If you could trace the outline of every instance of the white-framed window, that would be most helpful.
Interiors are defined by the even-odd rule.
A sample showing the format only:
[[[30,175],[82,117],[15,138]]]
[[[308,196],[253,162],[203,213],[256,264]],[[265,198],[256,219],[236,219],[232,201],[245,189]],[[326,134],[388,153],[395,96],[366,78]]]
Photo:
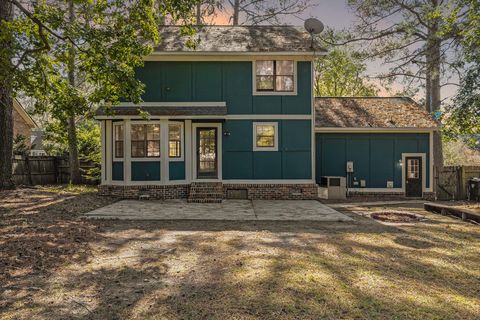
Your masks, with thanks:
[[[255,95],[292,95],[296,94],[296,61],[292,60],[258,60],[253,62],[253,89]]]
[[[183,160],[183,145],[184,137],[183,122],[170,122],[168,125],[168,157],[172,160]]]
[[[278,151],[278,122],[253,122],[253,151]]]
[[[131,158],[141,158],[160,157],[160,124],[138,124],[132,123],[131,128]]]
[[[114,149],[114,159],[123,159],[124,157],[124,126],[123,122],[121,123],[113,123],[113,133],[114,141],[113,145]]]

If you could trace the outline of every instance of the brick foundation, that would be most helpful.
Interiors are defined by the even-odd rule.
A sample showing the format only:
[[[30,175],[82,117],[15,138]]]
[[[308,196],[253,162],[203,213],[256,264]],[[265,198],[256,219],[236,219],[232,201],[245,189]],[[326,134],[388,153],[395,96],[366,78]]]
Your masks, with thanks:
[[[381,200],[383,199],[388,200],[392,200],[396,199],[403,200],[408,200],[413,198],[406,197],[404,192],[400,191],[401,192],[363,192],[351,191],[346,199],[364,198],[368,201],[368,198],[373,198]],[[429,200],[435,200],[435,192],[424,192],[422,199]]]
[[[223,199],[227,199],[227,192],[229,189],[234,190],[246,190],[247,199],[254,200],[304,200],[317,198],[317,188],[316,184],[223,184]],[[191,185],[187,184],[182,185],[159,185],[131,186],[109,185],[99,185],[98,190],[100,195],[110,196],[125,199],[137,199],[142,195],[147,195],[152,199],[158,199],[162,200],[171,199],[185,199],[189,197]]]
[[[158,199],[162,200],[171,199],[178,199],[187,198],[189,191],[190,185],[161,185],[155,186],[151,185],[147,186],[130,186],[108,185],[100,185],[98,188],[99,195],[111,196],[123,199],[138,199],[140,195],[148,195],[152,199]]]
[[[236,190],[247,190],[247,198],[251,200],[300,200],[317,199],[317,195],[318,193],[316,184],[223,184],[224,198],[227,198],[227,192],[229,189]]]

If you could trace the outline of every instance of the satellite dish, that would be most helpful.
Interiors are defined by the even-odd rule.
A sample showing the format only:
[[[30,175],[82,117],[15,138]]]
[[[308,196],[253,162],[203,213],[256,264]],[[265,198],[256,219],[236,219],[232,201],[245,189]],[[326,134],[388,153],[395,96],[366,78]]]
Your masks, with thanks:
[[[310,33],[311,37],[311,43],[310,48],[314,50],[314,36],[315,34],[319,34],[324,30],[324,26],[323,24],[320,20],[313,18],[309,18],[305,20],[304,25],[305,29]]]
[[[304,25],[305,29],[313,36],[315,34],[320,34],[324,29],[324,25],[320,20],[313,18],[309,18],[305,20]]]

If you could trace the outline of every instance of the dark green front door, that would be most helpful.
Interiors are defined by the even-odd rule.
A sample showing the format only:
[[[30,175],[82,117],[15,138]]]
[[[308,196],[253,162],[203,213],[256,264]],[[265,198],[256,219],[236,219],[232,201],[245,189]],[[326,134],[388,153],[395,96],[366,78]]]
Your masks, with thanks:
[[[215,179],[218,177],[217,156],[217,128],[197,128],[197,179]]]

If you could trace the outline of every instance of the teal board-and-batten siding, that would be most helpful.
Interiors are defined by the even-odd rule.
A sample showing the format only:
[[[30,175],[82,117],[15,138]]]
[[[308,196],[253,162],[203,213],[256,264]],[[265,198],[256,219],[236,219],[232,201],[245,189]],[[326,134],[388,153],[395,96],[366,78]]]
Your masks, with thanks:
[[[185,162],[183,161],[170,161],[169,164],[169,179],[170,181],[181,180],[185,180]]]
[[[233,180],[288,179],[310,179],[312,178],[311,121],[309,120],[263,120],[258,122],[278,122],[278,129],[279,133],[278,142],[279,146],[277,151],[253,151],[253,123],[256,120],[229,120],[224,123],[223,129],[230,134],[223,137],[223,179]]]
[[[430,173],[429,134],[417,133],[338,133],[316,133],[316,179],[318,184],[321,176],[346,176],[346,161],[354,161],[354,172],[352,176],[358,180],[366,180],[366,188],[386,188],[387,181],[393,181],[395,188],[402,188],[402,170],[405,168],[401,165],[402,153],[426,153],[426,188],[430,188]]]
[[[161,178],[160,161],[131,161],[131,181],[160,181]]]
[[[258,96],[253,95],[252,61],[235,62],[231,61],[221,62],[151,62],[145,62],[145,66],[137,70],[137,76],[146,86],[142,99],[146,102],[207,102],[226,101],[228,114],[311,114],[311,62],[297,62],[297,95],[280,95]]]
[[[123,161],[113,161],[112,164],[112,180],[117,181],[123,181],[124,179],[124,165]]]

